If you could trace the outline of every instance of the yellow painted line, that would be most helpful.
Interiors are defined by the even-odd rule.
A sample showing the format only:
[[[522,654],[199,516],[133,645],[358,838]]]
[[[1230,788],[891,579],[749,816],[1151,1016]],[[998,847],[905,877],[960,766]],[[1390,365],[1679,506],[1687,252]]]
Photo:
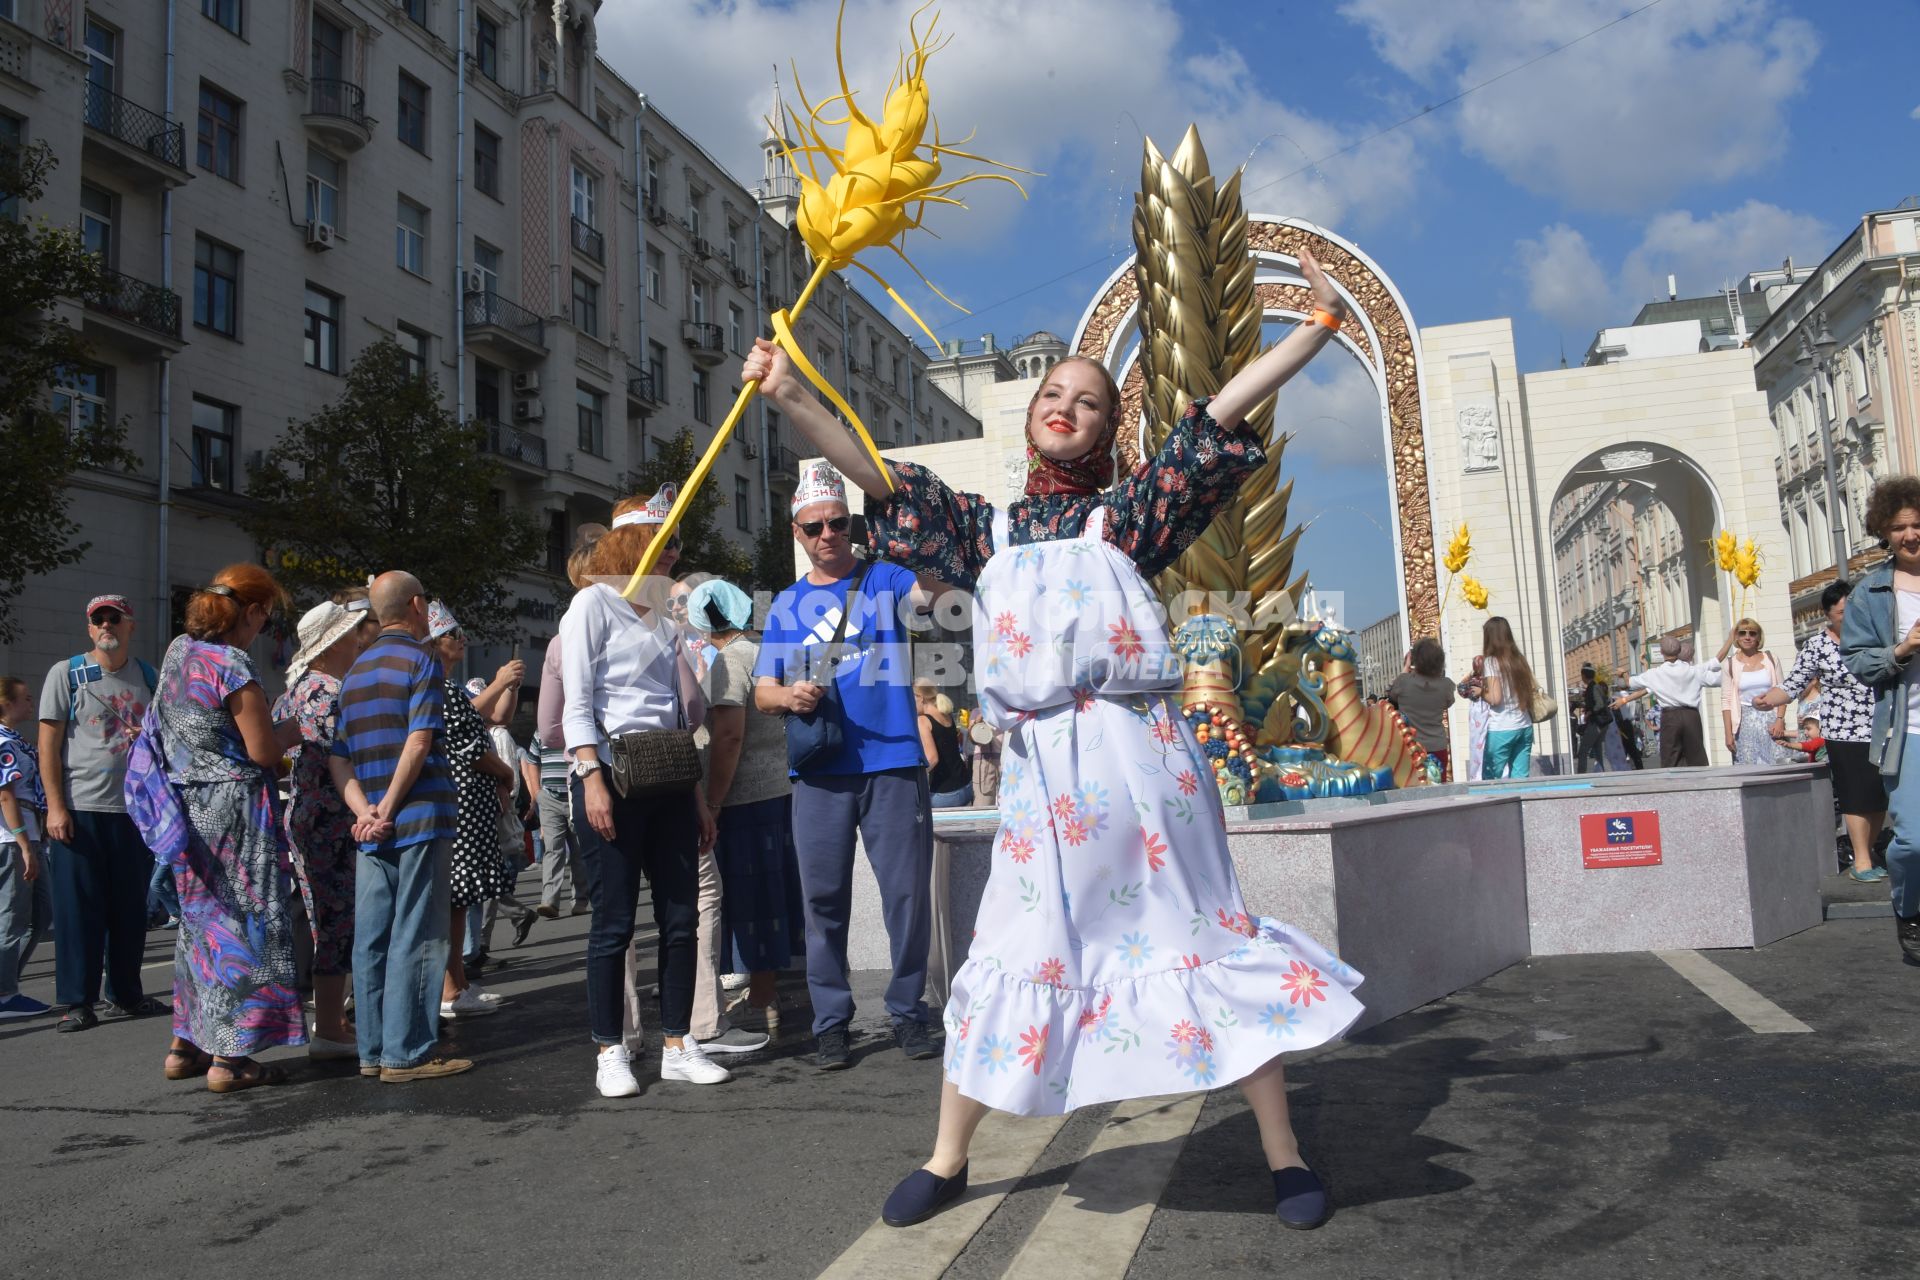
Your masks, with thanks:
[[[1110,1280],[1124,1276],[1157,1208],[1181,1149],[1199,1116],[1206,1094],[1130,1100],[1120,1103],[1005,1273],[1002,1280]]]
[[[1786,1034],[1811,1033],[1813,1029],[1695,950],[1653,953],[1693,985],[1755,1032],[1763,1034]]]
[[[1024,1118],[993,1112],[980,1124],[969,1152],[969,1192],[957,1203],[912,1228],[893,1228],[877,1220],[821,1274],[821,1280],[936,1280],[948,1269],[1018,1180],[1030,1170],[1064,1123],[1065,1116]]]

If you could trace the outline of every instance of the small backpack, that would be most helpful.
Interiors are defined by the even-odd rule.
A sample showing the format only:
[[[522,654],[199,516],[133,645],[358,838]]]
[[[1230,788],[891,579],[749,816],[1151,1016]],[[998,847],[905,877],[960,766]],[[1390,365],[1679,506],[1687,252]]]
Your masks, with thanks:
[[[189,828],[181,797],[166,775],[164,749],[157,707],[149,707],[129,752],[123,790],[127,810],[153,856],[163,864],[175,868],[185,867]]]

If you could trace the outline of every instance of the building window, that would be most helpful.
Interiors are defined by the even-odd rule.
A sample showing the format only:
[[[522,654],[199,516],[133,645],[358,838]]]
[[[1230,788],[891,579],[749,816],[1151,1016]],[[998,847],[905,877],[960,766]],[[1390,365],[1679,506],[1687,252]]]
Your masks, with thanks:
[[[425,30],[428,26],[428,5],[427,0],[401,0],[401,6],[407,18]]]
[[[604,395],[582,384],[577,384],[576,401],[578,432],[578,448],[595,456],[605,456],[604,425]]]
[[[70,438],[91,434],[110,420],[107,392],[107,375],[105,370],[94,366],[78,365],[61,370],[52,395],[53,412],[65,420]]]
[[[687,223],[690,234],[697,239],[703,235],[704,215],[703,198],[700,194],[689,191]]]
[[[647,366],[655,399],[664,400],[666,391],[665,377],[667,356],[665,347],[660,343],[648,341],[648,362]]]
[[[744,355],[744,318],[742,310],[736,305],[728,304],[728,338],[730,350],[737,354]]]
[[[80,222],[83,244],[86,251],[99,259],[103,267],[111,270],[114,262],[113,225],[114,198],[111,192],[83,181],[80,196],[81,213]]]
[[[501,368],[483,360],[475,360],[475,414],[482,421],[495,422],[501,421],[502,413],[504,376]]]
[[[345,81],[349,37],[345,28],[316,12],[312,18],[310,67],[312,79],[333,82]]]
[[[735,476],[734,497],[736,528],[743,531],[751,530],[751,483],[745,476]]]
[[[740,243],[741,227],[739,223],[730,220],[728,224],[726,247],[726,254],[729,265],[737,270],[741,265]]]
[[[691,283],[690,296],[690,319],[695,323],[705,324],[708,320],[707,291],[704,282],[695,281]]]
[[[659,158],[650,152],[645,159],[643,190],[644,198],[648,204],[658,206],[660,202]]]
[[[473,270],[477,277],[478,291],[489,294],[497,293],[499,289],[499,275],[502,263],[501,250],[476,239],[473,251]]]
[[[342,163],[310,145],[307,154],[306,219],[309,224],[320,223],[338,226],[338,201],[343,169]]]
[[[652,246],[648,246],[645,253],[647,298],[659,303],[662,299],[664,269],[664,257],[660,250]]]
[[[305,289],[304,358],[306,366],[332,373],[339,373],[339,329],[342,299],[308,283]]]
[[[192,403],[192,487],[232,491],[235,424],[238,412],[234,407],[195,396]]]
[[[396,228],[396,265],[416,275],[424,276],[428,210],[403,197],[398,200]]]
[[[241,105],[237,100],[202,82],[199,93],[197,160],[199,167],[225,179],[238,182],[240,159],[240,121]]]
[[[499,79],[499,57],[500,31],[498,23],[485,15],[476,18],[475,61],[480,73],[497,83]]]
[[[499,198],[500,137],[484,127],[476,124],[474,136],[474,182],[476,190],[491,197]]]
[[[598,285],[593,281],[577,273],[572,276],[572,320],[576,327],[583,333],[593,337],[599,337]]]
[[[396,327],[396,341],[406,355],[409,375],[417,379],[424,379],[428,371],[430,356],[430,339],[429,334],[400,322]]]
[[[691,381],[693,397],[693,415],[698,422],[707,423],[710,419],[709,375],[705,369],[695,368],[692,374]]]
[[[237,251],[201,236],[196,238],[195,265],[194,319],[195,325],[231,337],[237,333],[237,309],[240,256]]]
[[[596,209],[597,205],[597,177],[575,164],[571,171],[571,211],[573,217],[590,228],[597,229]]]
[[[399,76],[398,103],[396,134],[402,143],[422,153],[426,152],[428,97],[428,86],[402,71]]]
[[[201,0],[201,8],[203,15],[236,35],[241,34],[241,0]],[[11,9],[11,0],[7,0],[6,8]],[[12,17],[10,12],[6,15]]]
[[[22,122],[16,117],[0,113],[0,150],[12,151],[20,146],[22,135]],[[17,195],[9,193],[0,196],[0,219],[12,221],[18,218],[19,203]]]

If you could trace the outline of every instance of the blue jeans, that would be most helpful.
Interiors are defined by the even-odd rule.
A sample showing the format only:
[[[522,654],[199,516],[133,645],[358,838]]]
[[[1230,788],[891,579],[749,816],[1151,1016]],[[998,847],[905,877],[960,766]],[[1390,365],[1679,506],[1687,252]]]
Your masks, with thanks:
[[[1899,776],[1888,783],[1888,819],[1891,835],[1885,858],[1893,910],[1900,917],[1911,918],[1920,914],[1920,745],[1909,736]]]
[[[65,1006],[94,1005],[102,994],[103,964],[105,997],[118,1007],[136,1007],[144,997],[141,973],[146,934],[146,897],[154,861],[131,818],[125,813],[72,811],[73,842],[49,841],[46,846],[47,875],[54,900],[56,1001]]]
[[[30,884],[23,878],[24,864],[17,845],[12,840],[0,841],[0,1001],[19,994],[20,976],[38,943],[44,939],[52,922],[52,896],[44,856],[38,877]]]
[[[414,1067],[430,1058],[437,1040],[442,983],[449,955],[451,837],[380,852],[360,852],[357,859],[353,974],[359,1056],[362,1065],[398,1068]]]
[[[949,792],[932,793],[929,798],[930,806],[935,809],[968,807],[972,805],[974,797],[972,785],[969,783]]]
[[[171,867],[156,859],[147,892],[147,919],[150,928],[162,926],[168,919],[177,919],[180,913],[178,893]]]
[[[1534,728],[1530,725],[1522,729],[1502,731],[1489,731],[1484,750],[1482,776],[1488,779],[1507,777],[1526,777],[1530,775],[1531,756],[1534,739]]]
[[[806,908],[806,965],[816,1033],[849,1024],[855,1010],[846,969],[856,826],[878,885],[894,974],[885,992],[885,1008],[894,1021],[928,1022],[928,1012],[923,1000],[931,932],[930,887],[932,836],[927,773],[923,768],[911,767],[870,774],[813,776],[794,779],[792,803],[794,840]]]

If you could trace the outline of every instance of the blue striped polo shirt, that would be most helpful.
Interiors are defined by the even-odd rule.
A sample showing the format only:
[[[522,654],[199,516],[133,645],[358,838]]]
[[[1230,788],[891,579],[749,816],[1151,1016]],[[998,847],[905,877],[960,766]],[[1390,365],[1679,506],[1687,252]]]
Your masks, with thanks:
[[[402,631],[387,630],[368,648],[343,680],[333,754],[349,760],[370,803],[379,804],[392,781],[405,741],[413,731],[432,731],[433,747],[397,814],[394,835],[385,842],[360,844],[362,851],[390,850],[456,835],[457,793],[445,754],[442,667],[423,643]]]

